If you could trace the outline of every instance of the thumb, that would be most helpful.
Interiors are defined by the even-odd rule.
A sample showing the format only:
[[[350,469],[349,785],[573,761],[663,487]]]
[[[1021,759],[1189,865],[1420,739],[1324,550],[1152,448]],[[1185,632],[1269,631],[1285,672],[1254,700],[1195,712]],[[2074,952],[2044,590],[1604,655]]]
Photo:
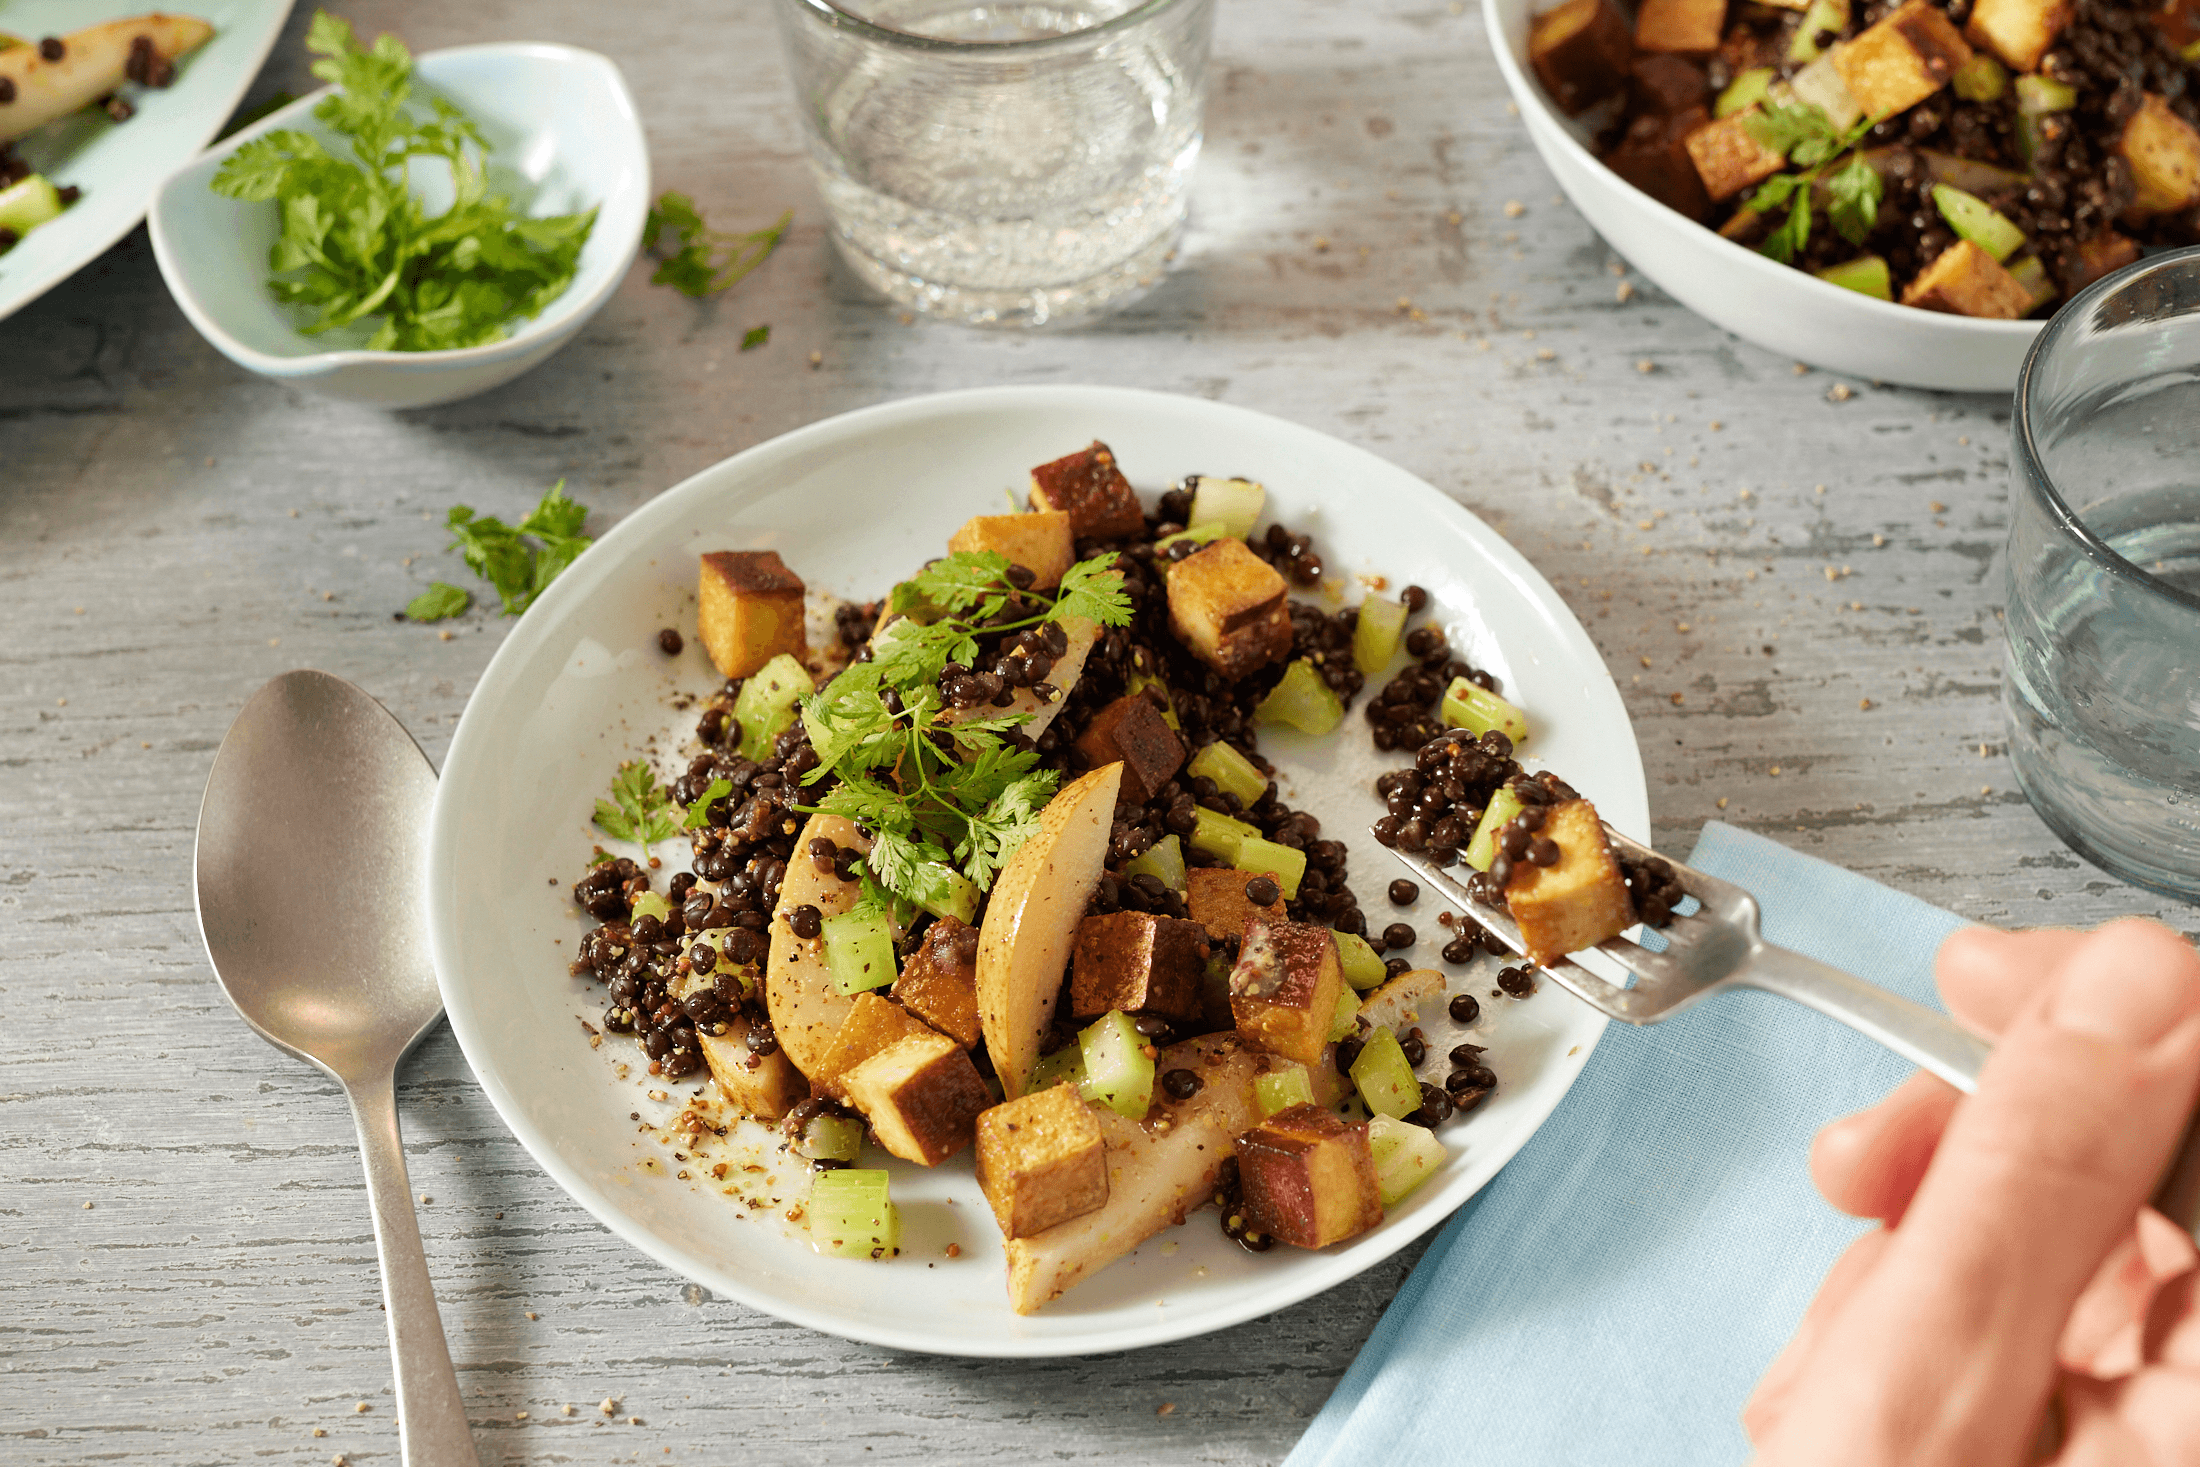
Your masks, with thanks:
[[[1911,1402],[1912,1424],[1933,1436],[1932,1422],[1954,1433],[1946,1444],[1990,1455],[2001,1446],[1970,1434],[1995,1415],[2019,1438],[2029,1428],[2013,1405],[2043,1401],[2053,1375],[2057,1339],[2088,1280],[2130,1229],[2183,1130],[2200,1082],[2200,955],[2168,928],[2129,920],[2105,927],[2073,948],[2040,999],[2017,1015],[1990,1057],[1976,1095],[1958,1110],[1868,1292],[1878,1297],[1850,1318],[1905,1335],[1931,1357],[1917,1362],[1930,1385]]]

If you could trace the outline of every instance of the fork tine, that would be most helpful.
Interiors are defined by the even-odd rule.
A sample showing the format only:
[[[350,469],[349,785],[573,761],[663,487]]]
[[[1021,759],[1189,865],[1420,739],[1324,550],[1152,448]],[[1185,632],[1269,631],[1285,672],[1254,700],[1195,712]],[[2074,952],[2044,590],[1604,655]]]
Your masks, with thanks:
[[[1747,895],[1741,888],[1662,854],[1619,831],[1607,822],[1603,826],[1609,843],[1616,849],[1640,861],[1657,860],[1670,867],[1678,878],[1683,889],[1701,902],[1718,901],[1725,902]]]

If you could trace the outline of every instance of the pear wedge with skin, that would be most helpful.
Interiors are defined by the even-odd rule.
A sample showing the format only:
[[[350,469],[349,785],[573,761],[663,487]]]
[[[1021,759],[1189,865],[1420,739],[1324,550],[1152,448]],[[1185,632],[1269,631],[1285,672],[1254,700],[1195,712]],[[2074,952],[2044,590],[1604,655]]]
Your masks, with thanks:
[[[0,78],[12,84],[13,100],[0,110],[0,144],[6,144],[54,120],[72,114],[117,91],[127,79],[133,42],[144,37],[156,57],[171,62],[203,45],[214,30],[205,20],[186,15],[154,13],[95,25],[59,38],[63,47],[60,59],[45,59],[38,41],[0,51]]]
[[[771,919],[765,987],[769,1015],[783,1053],[806,1078],[821,1073],[821,1066],[842,1024],[854,1008],[853,998],[838,991],[825,956],[823,938],[797,938],[786,916],[801,905],[812,905],[826,918],[849,911],[861,901],[861,883],[821,873],[807,853],[811,841],[822,837],[867,854],[870,844],[845,817],[820,813],[811,817],[795,842],[796,858],[789,863]]]
[[[1040,814],[1040,828],[1011,858],[996,880],[980,931],[976,981],[983,1036],[999,1078],[1010,1100],[1025,1092],[1053,1018],[1078,925],[1102,875],[1122,772],[1121,763],[1110,763],[1085,775],[1058,792]]]

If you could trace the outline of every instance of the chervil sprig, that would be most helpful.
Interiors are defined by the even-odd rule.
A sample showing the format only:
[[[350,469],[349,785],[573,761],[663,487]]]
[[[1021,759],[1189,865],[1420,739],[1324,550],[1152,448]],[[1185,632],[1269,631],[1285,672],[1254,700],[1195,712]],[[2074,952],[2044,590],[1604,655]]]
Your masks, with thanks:
[[[679,808],[668,790],[659,785],[646,762],[634,761],[621,764],[612,779],[610,800],[597,800],[593,823],[615,838],[640,844],[646,861],[651,843],[672,839],[681,829]]]

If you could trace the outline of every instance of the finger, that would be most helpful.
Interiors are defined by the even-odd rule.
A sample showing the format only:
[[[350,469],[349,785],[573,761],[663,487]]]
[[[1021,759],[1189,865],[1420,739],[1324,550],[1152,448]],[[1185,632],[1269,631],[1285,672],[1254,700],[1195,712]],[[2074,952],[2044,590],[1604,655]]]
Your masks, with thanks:
[[[2200,1390],[2200,1272],[2189,1272],[2165,1283],[2152,1302],[2142,1352],[2147,1360],[2181,1372]]]
[[[2134,1373],[2143,1362],[2143,1335],[2155,1298],[2167,1282],[2191,1271],[2198,1260],[2192,1238],[2150,1207],[2139,1211],[2135,1227],[2117,1244],[2078,1297],[2059,1342],[2057,1355],[2063,1368],[2107,1381]]]
[[[2053,1459],[2057,1467],[2131,1467],[2142,1462],[2150,1467],[2200,1467],[2200,1390],[2190,1378],[2154,1369],[2120,1382],[2098,1382],[2079,1377],[2067,1377],[2060,1393],[2065,1407],[2065,1446]]]
[[[2051,928],[2012,932],[1981,926],[1960,929],[1945,940],[1935,957],[1935,980],[1950,1013],[1973,1031],[1990,1035],[2000,1034],[2019,1010],[2043,990],[2088,935],[2072,929]]]
[[[1833,1264],[1786,1347],[1767,1369],[1742,1411],[1742,1425],[1753,1441],[1761,1442],[1773,1432],[1798,1388],[1814,1376],[1813,1356],[1836,1314],[1853,1297],[1890,1242],[1890,1233],[1876,1228],[1857,1239]]]
[[[1838,1433],[1849,1440],[1912,1442],[1918,1460],[1996,1461],[2021,1453],[2029,1420],[2055,1380],[2055,1343],[2077,1295],[2131,1223],[2177,1138],[2200,1081],[2200,956],[2165,927],[2122,921],[2080,941],[2039,1001],[2019,1011],[1985,1066],[1978,1093],[1959,1108],[1884,1258],[1830,1327],[1820,1357],[1870,1363],[1841,1373],[1843,1390],[1814,1390],[1782,1420],[1779,1437],[1808,1456],[1813,1433]]]
[[[1915,1074],[1874,1107],[1831,1123],[1817,1134],[1809,1158],[1814,1182],[1830,1204],[1849,1215],[1898,1222],[1926,1171],[1941,1135],[1961,1098],[1951,1086],[1927,1073]]]

